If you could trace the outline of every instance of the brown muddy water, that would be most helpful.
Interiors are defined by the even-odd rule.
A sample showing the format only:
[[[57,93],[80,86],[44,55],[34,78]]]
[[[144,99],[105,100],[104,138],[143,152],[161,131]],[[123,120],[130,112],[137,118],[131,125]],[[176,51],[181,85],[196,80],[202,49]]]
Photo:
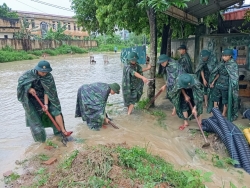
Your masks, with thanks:
[[[76,148],[84,146],[85,144],[90,145],[125,142],[131,146],[136,145],[147,147],[149,151],[162,157],[171,163],[175,164],[176,168],[187,169],[191,168],[203,170],[205,172],[209,171],[214,173],[212,183],[206,183],[207,187],[223,187],[224,182],[226,187],[230,187],[228,182],[232,182],[238,187],[250,187],[250,175],[244,172],[239,174],[238,169],[220,169],[213,166],[210,160],[207,161],[199,159],[195,154],[195,149],[200,148],[204,142],[202,137],[198,137],[196,143],[190,140],[188,129],[181,131],[177,129],[183,122],[175,116],[171,116],[171,106],[168,101],[164,97],[165,93],[162,93],[156,101],[156,109],[165,111],[167,115],[166,119],[160,126],[155,116],[135,110],[131,116],[127,116],[123,109],[122,94],[110,96],[108,100],[109,105],[106,110],[113,119],[113,122],[121,129],[114,129],[110,126],[106,129],[99,131],[90,131],[84,122],[79,118],[74,118],[77,90],[81,85],[96,82],[100,82],[111,83],[116,82],[121,84],[122,76],[122,65],[119,59],[120,54],[106,53],[109,58],[109,64],[104,65],[103,60],[103,54],[95,54],[96,65],[90,65],[88,55],[80,55],[53,57],[47,58],[53,69],[52,73],[55,80],[67,130],[74,130],[73,137],[80,139],[84,139],[84,143],[69,142],[68,147],[64,147],[57,136],[55,138],[51,129],[46,129],[48,138],[57,143],[59,148],[52,154],[60,160],[66,154]],[[44,149],[45,144],[34,143],[30,130],[25,125],[24,111],[21,103],[17,101],[16,94],[17,81],[21,74],[27,70],[31,69],[37,64],[38,60],[4,63],[0,64],[0,113],[1,117],[0,152],[0,180],[4,171],[15,170],[15,161],[24,159],[32,155],[46,152]],[[163,79],[157,79],[156,84],[158,88],[164,84]],[[190,127],[198,128],[195,121],[190,121]],[[235,123],[248,124],[248,120],[239,120]],[[204,118],[210,116],[205,113]],[[4,184],[0,181],[0,188]],[[147,86],[144,87],[146,92]]]

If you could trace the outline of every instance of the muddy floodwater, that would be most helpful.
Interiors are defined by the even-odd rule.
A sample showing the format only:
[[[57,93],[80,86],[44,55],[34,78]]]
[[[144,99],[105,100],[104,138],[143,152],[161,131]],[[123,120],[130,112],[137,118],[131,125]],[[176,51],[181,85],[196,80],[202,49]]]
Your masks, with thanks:
[[[177,128],[183,123],[178,117],[171,116],[171,106],[168,100],[164,99],[165,93],[162,93],[156,101],[156,109],[165,111],[167,115],[166,119],[160,126],[156,117],[150,114],[135,110],[131,116],[127,116],[124,110],[122,101],[122,94],[110,96],[108,100],[107,112],[113,118],[113,122],[121,129],[116,129],[109,127],[100,131],[93,131],[89,130],[85,122],[82,122],[81,118],[74,118],[77,90],[81,85],[96,82],[100,82],[111,83],[116,82],[121,84],[123,67],[119,59],[120,54],[110,53],[105,53],[109,58],[109,63],[104,65],[103,58],[103,54],[94,54],[96,64],[90,65],[88,55],[80,55],[53,57],[46,57],[53,69],[52,73],[55,80],[65,122],[66,130],[74,130],[73,137],[84,140],[84,144],[78,144],[74,142],[69,142],[68,147],[64,147],[61,143],[59,138],[54,136],[52,129],[46,129],[47,137],[57,143],[59,147],[54,154],[59,160],[67,153],[78,147],[85,145],[91,145],[111,143],[119,143],[126,142],[129,146],[137,145],[148,148],[149,151],[162,157],[173,164],[178,168],[187,169],[191,168],[203,170],[205,172],[209,171],[214,173],[212,177],[213,182],[207,183],[207,187],[224,187],[230,187],[228,182],[232,182],[238,187],[250,187],[250,175],[242,170],[239,174],[238,169],[231,168],[229,169],[220,169],[213,166],[210,160],[202,160],[195,155],[195,149],[200,148],[204,142],[202,137],[198,137],[198,141],[195,142],[190,140],[188,128],[182,131]],[[25,70],[33,69],[39,60],[24,61],[5,63],[0,64],[0,113],[1,119],[0,123],[1,127],[0,142],[0,180],[4,171],[15,170],[15,161],[24,159],[34,154],[43,152],[45,144],[35,143],[29,129],[25,124],[25,119],[23,107],[16,97],[17,80]],[[156,79],[157,89],[164,84],[164,79]],[[195,121],[190,121],[190,127],[198,128]],[[248,120],[241,120],[235,121],[242,124],[248,124]],[[210,117],[206,113],[203,118]],[[0,182],[0,187],[3,187],[3,182]],[[147,86],[144,87],[146,92]]]

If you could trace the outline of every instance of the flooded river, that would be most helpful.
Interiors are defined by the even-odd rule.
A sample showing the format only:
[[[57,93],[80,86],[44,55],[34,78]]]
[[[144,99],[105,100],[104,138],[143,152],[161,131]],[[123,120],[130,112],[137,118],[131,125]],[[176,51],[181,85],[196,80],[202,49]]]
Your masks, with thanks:
[[[107,107],[107,111],[117,125],[121,129],[115,129],[109,127],[100,131],[90,131],[84,122],[79,118],[74,118],[77,90],[81,85],[96,82],[100,82],[111,83],[116,82],[121,84],[122,76],[122,65],[119,59],[120,54],[108,53],[109,60],[109,64],[104,65],[103,60],[103,54],[95,54],[96,65],[90,65],[88,55],[77,55],[72,57],[68,56],[52,57],[47,58],[53,69],[52,73],[55,80],[67,130],[74,130],[73,136],[77,138],[84,138],[84,144],[93,145],[111,143],[118,143],[125,142],[130,145],[139,145],[143,147],[147,147],[150,152],[160,155],[168,161],[174,163],[178,169],[180,167],[185,169],[190,168],[200,169],[204,171],[214,171],[213,182],[206,185],[209,187],[223,187],[223,181],[228,188],[230,180],[238,187],[246,186],[250,188],[250,176],[244,172],[240,173],[233,169],[229,170],[216,168],[208,161],[201,160],[195,156],[194,152],[195,148],[200,147],[203,143],[203,139],[199,146],[189,143],[188,130],[180,131],[177,129],[183,122],[176,117],[172,117],[170,111],[167,111],[163,104],[167,104],[167,100],[163,99],[165,94],[160,96],[156,103],[159,109],[162,108],[167,112],[167,118],[164,122],[164,126],[159,126],[155,116],[143,112],[135,111],[131,116],[127,116],[123,110],[122,95],[111,95],[107,102],[114,105]],[[15,166],[15,160],[23,160],[26,156],[40,152],[44,150],[44,144],[34,143],[30,130],[25,125],[24,111],[21,103],[17,101],[16,94],[17,81],[21,74],[27,70],[32,69],[37,64],[38,60],[4,63],[0,64],[0,114],[1,118],[0,151],[0,177],[6,170],[13,170]],[[79,146],[71,141],[66,149],[57,139],[59,147],[54,155],[62,157],[66,153]],[[48,138],[55,139],[52,129],[46,129]],[[157,83],[158,88],[165,83],[160,79]],[[193,120],[189,126],[198,127]]]

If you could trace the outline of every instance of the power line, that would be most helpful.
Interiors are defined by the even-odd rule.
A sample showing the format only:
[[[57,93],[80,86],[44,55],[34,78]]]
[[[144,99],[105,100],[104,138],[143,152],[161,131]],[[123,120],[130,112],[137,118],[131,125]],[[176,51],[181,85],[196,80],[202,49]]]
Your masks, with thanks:
[[[46,5],[52,7],[60,9],[67,11],[73,12],[75,12],[70,9],[65,7],[63,7],[59,6],[54,4],[52,4],[45,2],[37,0],[30,0],[32,1]]]
[[[27,6],[37,10],[44,13],[47,13],[40,10],[26,4],[18,0],[15,1],[19,1],[17,2],[21,3]]]

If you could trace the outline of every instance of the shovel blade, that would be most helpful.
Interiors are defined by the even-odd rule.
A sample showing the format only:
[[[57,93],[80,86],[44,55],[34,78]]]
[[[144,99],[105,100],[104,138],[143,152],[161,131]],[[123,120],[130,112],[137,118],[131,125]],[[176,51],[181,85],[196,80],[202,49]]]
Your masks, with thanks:
[[[206,143],[201,147],[204,148],[208,148],[210,145],[210,143]]]

